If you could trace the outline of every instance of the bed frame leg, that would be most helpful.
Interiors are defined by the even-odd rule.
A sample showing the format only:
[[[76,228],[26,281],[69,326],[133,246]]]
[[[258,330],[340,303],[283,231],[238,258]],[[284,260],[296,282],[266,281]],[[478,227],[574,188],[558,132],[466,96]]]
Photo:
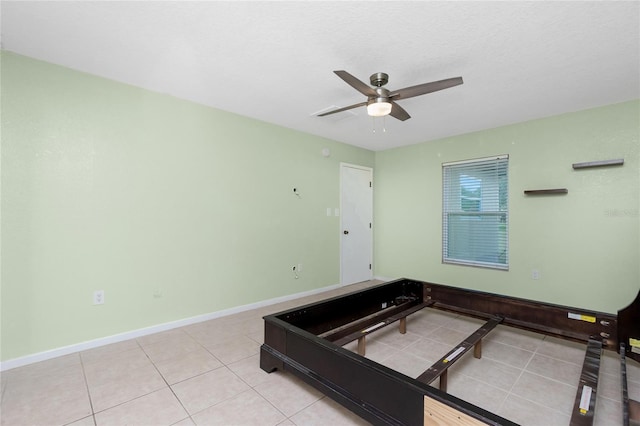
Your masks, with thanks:
[[[404,317],[399,320],[399,332],[402,334],[406,334],[406,317]]]
[[[266,372],[270,373],[276,370],[284,370],[284,364],[281,358],[274,355],[274,350],[263,343],[260,349],[260,368]]]
[[[365,356],[366,350],[366,336],[363,336],[358,338],[357,351],[357,353],[361,356]]]
[[[481,338],[474,346],[474,358],[481,359],[482,353],[482,340]]]
[[[447,370],[445,370],[440,374],[439,379],[440,379],[439,384],[439,389],[444,392],[448,391],[447,390],[447,379],[448,373],[447,375]]]

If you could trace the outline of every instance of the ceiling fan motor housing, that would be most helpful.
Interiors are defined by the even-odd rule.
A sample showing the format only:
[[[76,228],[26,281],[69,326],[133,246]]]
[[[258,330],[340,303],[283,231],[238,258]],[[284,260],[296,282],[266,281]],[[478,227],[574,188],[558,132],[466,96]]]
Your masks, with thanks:
[[[367,103],[367,109],[368,115],[376,117],[383,116],[390,114],[392,110],[392,104],[389,98],[390,91],[385,88],[381,87],[377,87],[374,89],[377,95],[378,96],[373,97],[369,97]]]
[[[390,92],[386,88],[380,87],[378,87],[374,89],[378,96],[374,97],[369,97],[368,101],[370,101],[367,103],[378,102],[389,102],[389,96]]]
[[[380,72],[376,73],[375,73],[370,76],[370,81],[371,85],[378,87],[384,86],[384,85],[388,83],[389,76],[385,73]]]

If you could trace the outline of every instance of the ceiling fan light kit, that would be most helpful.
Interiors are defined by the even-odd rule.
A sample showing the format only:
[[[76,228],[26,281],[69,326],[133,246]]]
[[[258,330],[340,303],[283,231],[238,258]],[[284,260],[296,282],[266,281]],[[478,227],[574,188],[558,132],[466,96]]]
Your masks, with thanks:
[[[385,98],[379,98],[369,101],[367,108],[367,112],[369,116],[378,117],[389,115],[392,109],[392,104]]]
[[[367,97],[367,101],[348,106],[319,114],[320,117],[344,111],[366,105],[368,115],[375,117],[379,117],[389,115],[401,121],[404,121],[412,117],[401,107],[394,101],[405,99],[445,89],[459,85],[463,83],[462,77],[458,77],[426,83],[400,89],[396,91],[390,91],[383,87],[388,81],[388,74],[380,72],[375,73],[370,76],[371,87],[349,73],[343,70],[333,72],[351,86]]]

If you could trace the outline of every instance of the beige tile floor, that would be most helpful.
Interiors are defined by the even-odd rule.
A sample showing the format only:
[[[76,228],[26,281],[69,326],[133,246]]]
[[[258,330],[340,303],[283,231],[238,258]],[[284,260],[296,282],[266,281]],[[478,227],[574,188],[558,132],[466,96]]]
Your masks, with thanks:
[[[366,422],[288,373],[276,372],[268,375],[259,368],[259,348],[262,341],[263,315],[369,286],[371,281],[329,292],[94,349],[3,372],[0,377],[1,388],[0,425],[32,425],[305,425],[366,425]],[[482,360],[466,354],[449,372],[449,393],[524,425],[568,425],[584,354],[584,346],[500,326],[484,339]],[[478,321],[428,309],[408,317],[408,333],[401,336],[393,326],[368,336],[367,357],[414,378],[478,327]],[[621,425],[619,361],[617,355],[607,352],[602,362],[598,392],[596,425]],[[640,365],[630,361],[628,367],[630,397],[640,401]],[[355,351],[355,343],[347,346]]]
[[[469,402],[523,425],[569,425],[585,353],[586,345],[567,341],[500,325],[483,340],[482,359],[476,359],[469,352],[449,370],[448,392]],[[426,309],[409,317],[407,323],[407,334],[403,336],[391,327],[380,331],[367,342],[367,357],[414,378],[421,374],[426,367],[437,361],[481,325],[482,321],[430,309]],[[607,426],[622,424],[620,365],[618,354],[605,350],[601,363],[594,425]],[[630,399],[640,400],[640,363],[627,359],[628,387]],[[355,351],[355,343],[346,346]],[[398,343],[407,336],[407,343]],[[431,385],[438,386],[437,380]]]

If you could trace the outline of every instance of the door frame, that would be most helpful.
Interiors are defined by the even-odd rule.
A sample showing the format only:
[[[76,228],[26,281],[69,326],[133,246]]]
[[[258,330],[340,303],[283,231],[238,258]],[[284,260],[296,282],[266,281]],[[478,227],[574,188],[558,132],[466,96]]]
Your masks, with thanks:
[[[339,227],[340,254],[339,263],[340,285],[344,286],[352,283],[345,284],[343,278],[343,242],[342,233],[344,229],[343,216],[343,207],[342,203],[343,197],[343,168],[348,167],[368,171],[370,175],[370,179],[372,191],[371,198],[371,241],[369,249],[369,257],[371,262],[371,266],[369,279],[373,279],[373,266],[374,268],[373,259],[374,250],[373,248],[374,244],[373,221],[374,221],[373,214],[374,199],[373,198],[374,193],[373,178],[373,168],[371,167],[358,165],[352,163],[340,162],[340,173],[339,177],[340,185],[339,203],[340,215]]]

